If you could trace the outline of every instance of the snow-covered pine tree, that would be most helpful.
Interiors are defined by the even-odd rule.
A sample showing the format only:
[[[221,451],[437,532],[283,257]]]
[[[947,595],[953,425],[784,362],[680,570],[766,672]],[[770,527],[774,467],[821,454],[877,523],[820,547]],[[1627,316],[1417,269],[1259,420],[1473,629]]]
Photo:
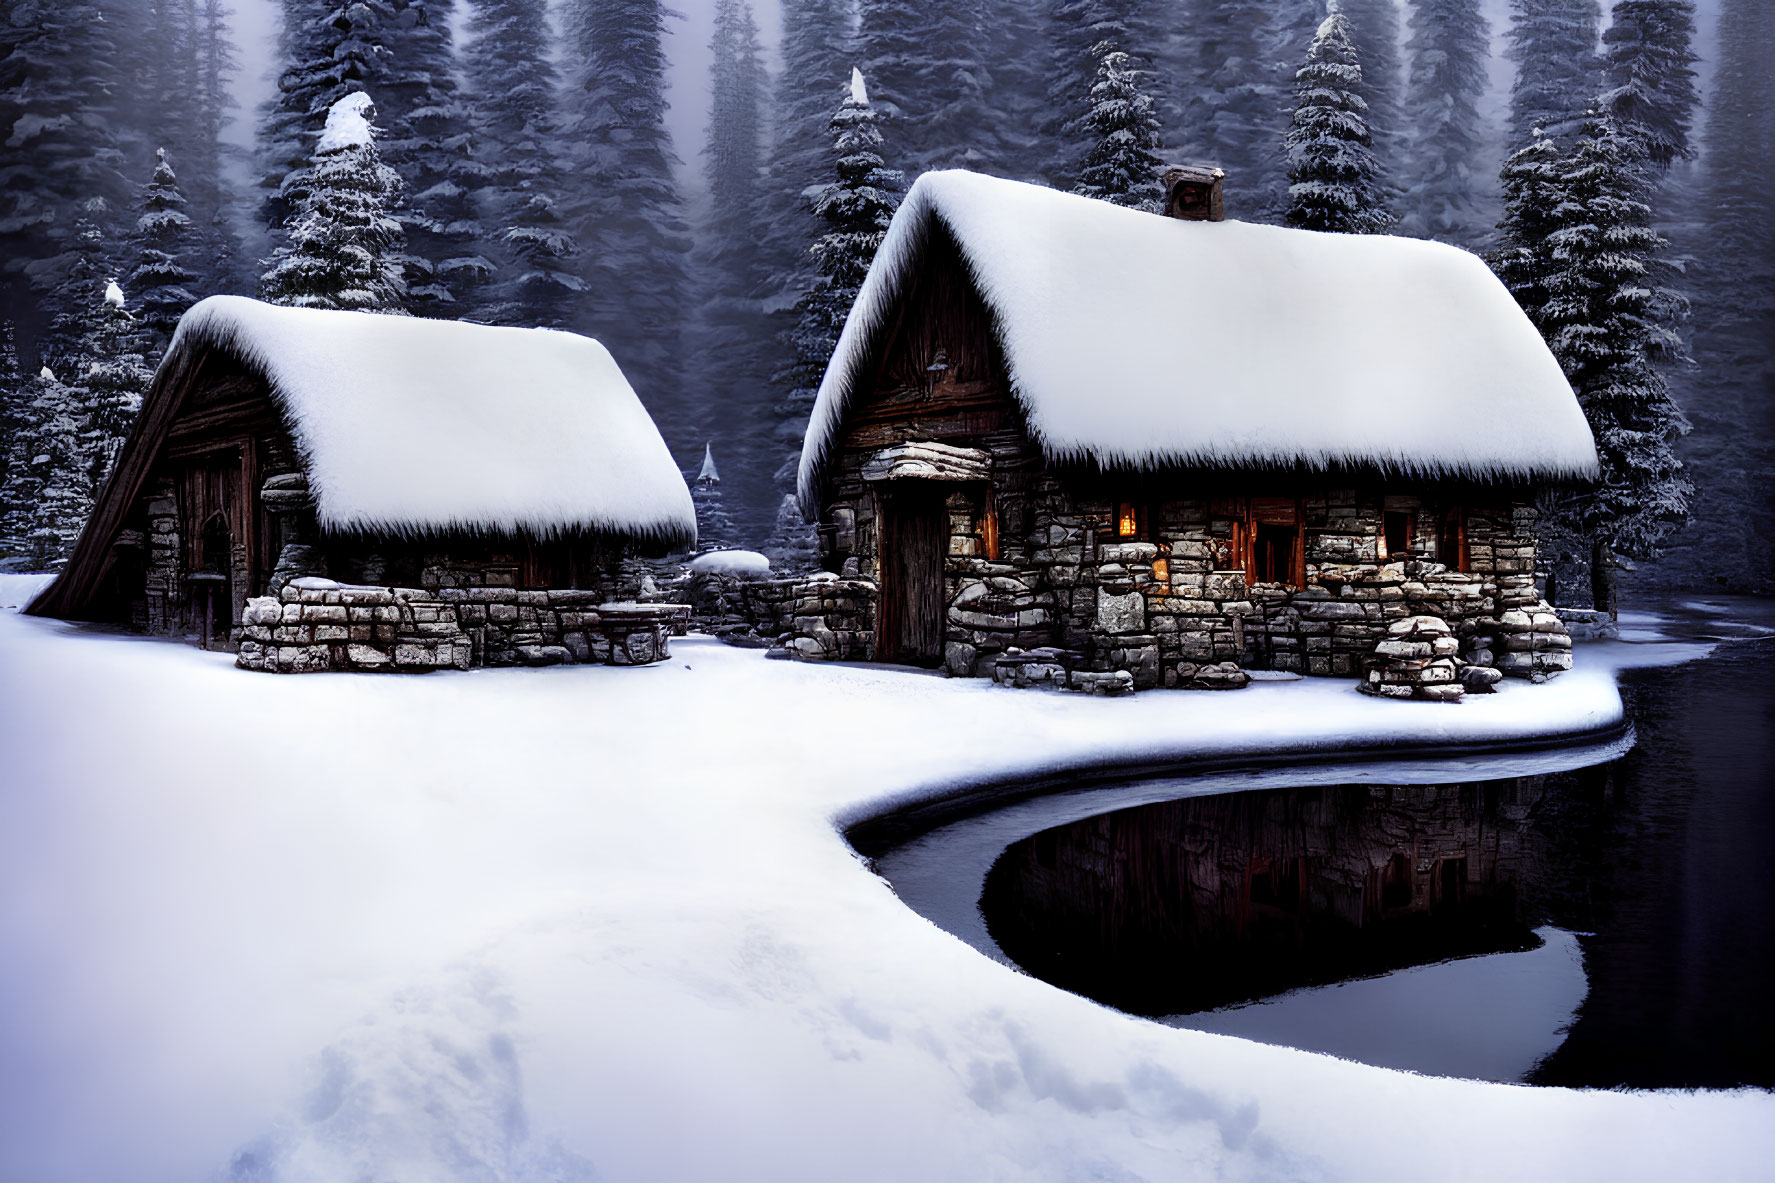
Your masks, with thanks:
[[[789,499],[781,509],[766,552],[778,569],[795,570],[813,550],[791,496],[800,457],[799,445],[820,383],[854,301],[900,201],[904,174],[887,167],[881,155],[883,136],[861,72],[853,68],[849,94],[830,121],[836,179],[813,192],[813,209],[828,229],[810,250],[820,276],[796,305],[797,324],[791,338],[797,362],[786,375],[790,389],[783,403],[779,439],[788,454],[776,477]]]
[[[1538,329],[1547,334],[1548,279],[1552,265],[1547,239],[1559,225],[1564,161],[1556,144],[1540,129],[1531,129],[1536,133],[1531,142],[1511,155],[1501,171],[1505,214],[1499,225],[1499,242],[1486,260]]]
[[[1144,74],[1115,42],[1106,40],[1093,47],[1098,62],[1095,80],[1087,95],[1086,112],[1078,124],[1092,138],[1072,191],[1119,205],[1156,212],[1160,207],[1160,133],[1153,100],[1143,89]]]
[[[1651,226],[1649,164],[1637,139],[1623,131],[1611,113],[1603,109],[1587,116],[1572,154],[1562,162],[1553,227],[1544,240],[1548,257],[1542,330],[1578,396],[1595,437],[1602,467],[1600,480],[1578,500],[1578,523],[1591,544],[1591,574],[1595,608],[1615,611],[1616,554],[1648,559],[1656,554],[1666,534],[1688,517],[1691,486],[1673,447],[1688,425],[1671,398],[1660,364],[1682,357],[1682,343],[1669,324],[1686,307],[1681,299],[1660,284],[1658,254],[1667,244]]]
[[[1775,7],[1762,0],[1726,0],[1719,8],[1718,53],[1707,98],[1700,189],[1690,207],[1697,219],[1671,228],[1676,250],[1695,259],[1686,269],[1696,312],[1689,346],[1695,363],[1672,373],[1675,397],[1696,428],[1677,448],[1696,486],[1694,522],[1670,538],[1665,554],[1654,567],[1642,567],[1636,585],[1655,579],[1675,587],[1707,586],[1738,591],[1775,589],[1775,500],[1769,497],[1767,474],[1775,471],[1775,425],[1769,392],[1775,390],[1775,72],[1768,68],[1768,47],[1775,44]]]
[[[123,171],[120,59],[107,6],[83,0],[21,2],[0,9],[0,127],[4,132],[0,157],[0,284],[5,284],[5,305],[27,319],[23,334],[29,339],[53,313],[67,310],[52,294],[69,272],[78,236],[76,223],[92,200],[102,200],[106,222],[125,206],[130,187]]]
[[[1349,233],[1382,233],[1393,223],[1392,215],[1387,211],[1366,117],[1362,70],[1346,16],[1335,10],[1321,25],[1307,53],[1306,65],[1297,73],[1295,113],[1284,143],[1289,162],[1290,204],[1286,217],[1289,225],[1304,229]]]
[[[1315,0],[1190,0],[1186,19],[1174,21],[1157,67],[1168,82],[1160,116],[1176,158],[1219,164],[1227,172],[1226,216],[1279,221],[1287,205],[1286,163],[1280,147],[1290,118],[1293,77],[1322,15]]]
[[[22,419],[27,389],[19,364],[14,327],[10,321],[0,321],[0,569],[11,555],[7,545],[5,525],[8,515],[5,493],[8,486],[8,475],[14,463],[12,448]]]
[[[949,166],[995,171],[1003,156],[996,130],[987,116],[992,76],[987,64],[989,36],[985,0],[949,0],[943,4],[920,0],[860,0],[859,51],[896,157],[912,174]]]
[[[712,454],[712,443],[706,443],[704,456],[699,471],[691,483],[691,492],[697,520],[697,553],[731,548],[735,536],[734,521],[724,505],[721,488],[721,479]]]
[[[1348,17],[1350,38],[1362,69],[1362,84],[1358,92],[1368,106],[1367,120],[1382,189],[1391,194],[1401,178],[1409,140],[1402,100],[1404,69],[1400,48],[1400,14],[1397,0],[1341,0],[1336,7]]]
[[[232,37],[232,11],[224,0],[186,0],[193,7],[198,75],[191,99],[193,111],[193,138],[181,159],[185,172],[184,184],[193,222],[193,251],[190,258],[199,274],[197,294],[250,290],[249,264],[234,226],[236,203],[242,199],[223,183],[224,146],[221,137],[233,120],[233,78],[239,69],[238,52]]]
[[[383,54],[373,35],[379,31],[385,0],[367,0],[349,13],[334,0],[281,0],[281,23],[274,62],[279,66],[278,94],[263,105],[256,137],[260,182],[265,194],[260,213],[275,242],[293,217],[303,195],[300,184],[311,163],[313,142],[333,104],[349,92],[366,88],[366,80],[374,78]]]
[[[1145,64],[1141,49],[1146,43],[1145,0],[1050,0],[1047,17],[1048,63],[1047,117],[1041,126],[1048,149],[1045,170],[1050,182],[1070,189],[1077,182],[1080,157],[1077,147],[1077,104],[1080,95],[1088,95],[1098,79],[1099,56],[1094,52],[1099,43],[1108,42],[1127,49],[1133,61]]]
[[[675,172],[677,161],[666,122],[664,33],[671,12],[661,0],[568,0],[566,29],[571,59],[580,67],[569,81],[569,134],[579,148],[572,223],[583,250],[580,275],[588,282],[577,325],[609,346],[677,455],[689,454],[704,434],[695,424],[700,409],[683,378],[683,338],[687,255],[690,243]]]
[[[313,166],[293,183],[303,198],[288,227],[288,243],[277,249],[261,281],[262,296],[270,302],[294,306],[402,313],[403,276],[398,257],[403,228],[389,213],[399,189],[399,177],[380,161],[375,141],[375,107],[367,93],[356,90],[334,103],[316,147]]]
[[[156,357],[165,350],[181,315],[196,299],[191,289],[198,277],[182,261],[192,232],[185,200],[164,148],[158,150],[156,167],[144,191],[135,237],[137,263],[125,286],[133,294],[143,330],[150,335]]]
[[[476,185],[483,223],[493,229],[499,268],[488,261],[480,314],[492,323],[563,328],[574,318],[576,300],[586,286],[572,268],[579,247],[564,218],[561,196],[565,181],[559,153],[559,76],[550,50],[555,40],[546,9],[528,0],[474,0],[463,61],[477,126],[478,158],[485,168]]]
[[[844,73],[851,56],[851,5],[848,0],[782,0],[781,69],[776,76],[772,101],[767,200],[763,204],[759,234],[761,254],[766,273],[765,300],[775,316],[786,321],[794,301],[812,283],[813,271],[808,249],[820,229],[808,205],[807,192],[824,181],[829,172],[827,127],[832,111],[844,94]]]
[[[1599,89],[1601,63],[1597,52],[1601,15],[1600,0],[1512,0],[1507,56],[1517,65],[1511,91],[1508,140],[1513,149],[1533,143],[1537,127],[1557,141],[1562,134],[1575,130]]]
[[[46,365],[35,379],[26,383],[16,412],[5,486],[0,487],[0,554],[6,555],[14,566],[30,571],[57,570],[91,508],[90,499],[83,496],[81,433],[73,409],[73,397]]]
[[[1484,139],[1478,103],[1486,87],[1486,65],[1489,54],[1489,27],[1477,0],[1410,0],[1408,51],[1410,61],[1407,119],[1414,132],[1412,156],[1413,183],[1408,186],[1400,227],[1411,234],[1464,245],[1481,238],[1488,220],[1481,209],[1480,154]]]
[[[1688,132],[1700,97],[1695,85],[1693,41],[1695,17],[1694,0],[1617,0],[1612,9],[1610,26],[1603,35],[1609,89],[1602,99],[1624,132],[1640,141],[1645,158],[1658,170],[1667,170],[1674,160],[1694,158]]]
[[[697,355],[702,372],[698,380],[708,405],[703,420],[724,439],[729,463],[729,510],[739,525],[728,527],[724,540],[760,538],[768,529],[776,501],[772,472],[775,462],[771,379],[777,364],[771,328],[762,297],[765,279],[757,232],[763,204],[765,72],[761,61],[757,26],[747,0],[718,0],[713,40],[712,98],[703,165],[710,199],[702,217],[694,259],[703,298],[696,317]]]

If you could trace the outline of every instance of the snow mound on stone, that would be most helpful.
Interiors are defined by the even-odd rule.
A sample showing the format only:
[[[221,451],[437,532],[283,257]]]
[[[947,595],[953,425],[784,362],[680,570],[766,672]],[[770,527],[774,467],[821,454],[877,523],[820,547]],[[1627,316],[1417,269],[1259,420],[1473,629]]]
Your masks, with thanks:
[[[695,558],[688,566],[693,573],[716,574],[752,578],[765,578],[771,573],[771,564],[767,556],[755,551],[734,549],[709,552]]]
[[[211,347],[233,354],[268,381],[306,458],[320,523],[328,529],[407,533],[457,529],[552,534],[581,527],[682,545],[695,539],[695,513],[687,485],[650,417],[610,353],[598,341],[566,332],[502,327],[355,312],[279,307],[239,296],[215,296],[199,302],[183,317],[156,383],[166,380],[193,351]]]
[[[1476,256],[1448,245],[1388,236],[1331,234],[1236,222],[1185,222],[1018,182],[952,169],[921,175],[899,209],[848,319],[807,428],[800,473],[801,499],[807,506],[846,410],[866,379],[894,309],[940,222],[955,240],[995,323],[1014,393],[1027,412],[1031,430],[1049,457],[1140,469],[1179,463],[1231,466],[1361,464],[1416,474],[1476,477],[1562,477],[1595,473],[1597,462],[1591,431],[1559,366],[1512,296]]]

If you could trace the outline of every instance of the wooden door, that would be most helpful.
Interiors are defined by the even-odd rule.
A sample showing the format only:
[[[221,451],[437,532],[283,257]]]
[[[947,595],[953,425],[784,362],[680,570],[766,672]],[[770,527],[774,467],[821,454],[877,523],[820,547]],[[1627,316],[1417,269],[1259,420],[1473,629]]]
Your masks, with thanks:
[[[930,482],[897,482],[881,497],[881,594],[878,612],[877,656],[884,661],[925,666],[939,665],[943,657],[944,561],[948,546],[948,520],[945,488]]]

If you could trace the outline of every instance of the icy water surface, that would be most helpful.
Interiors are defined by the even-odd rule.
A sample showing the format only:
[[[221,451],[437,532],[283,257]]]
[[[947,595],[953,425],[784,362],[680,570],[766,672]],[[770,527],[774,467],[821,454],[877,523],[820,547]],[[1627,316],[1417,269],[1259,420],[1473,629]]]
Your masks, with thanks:
[[[1565,1086],[1698,1087],[1775,1086],[1775,727],[1775,614],[1766,603],[1673,605],[1664,619],[1633,618],[1636,635],[1726,640],[1706,659],[1622,674],[1637,745],[1593,754],[1587,766],[1477,759],[1417,777],[1317,771],[1307,783],[1182,795],[1054,826],[997,845],[977,903],[982,934],[950,925],[981,947],[1060,987],[1164,1021],[1431,1073]]]

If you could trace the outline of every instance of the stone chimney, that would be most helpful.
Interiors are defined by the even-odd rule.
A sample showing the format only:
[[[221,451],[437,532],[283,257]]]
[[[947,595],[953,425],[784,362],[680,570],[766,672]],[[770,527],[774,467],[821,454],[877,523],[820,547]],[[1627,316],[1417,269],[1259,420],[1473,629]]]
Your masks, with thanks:
[[[1169,166],[1161,177],[1165,195],[1163,211],[1166,216],[1183,220],[1220,221],[1224,219],[1222,188],[1224,173],[1220,168],[1206,165]]]

